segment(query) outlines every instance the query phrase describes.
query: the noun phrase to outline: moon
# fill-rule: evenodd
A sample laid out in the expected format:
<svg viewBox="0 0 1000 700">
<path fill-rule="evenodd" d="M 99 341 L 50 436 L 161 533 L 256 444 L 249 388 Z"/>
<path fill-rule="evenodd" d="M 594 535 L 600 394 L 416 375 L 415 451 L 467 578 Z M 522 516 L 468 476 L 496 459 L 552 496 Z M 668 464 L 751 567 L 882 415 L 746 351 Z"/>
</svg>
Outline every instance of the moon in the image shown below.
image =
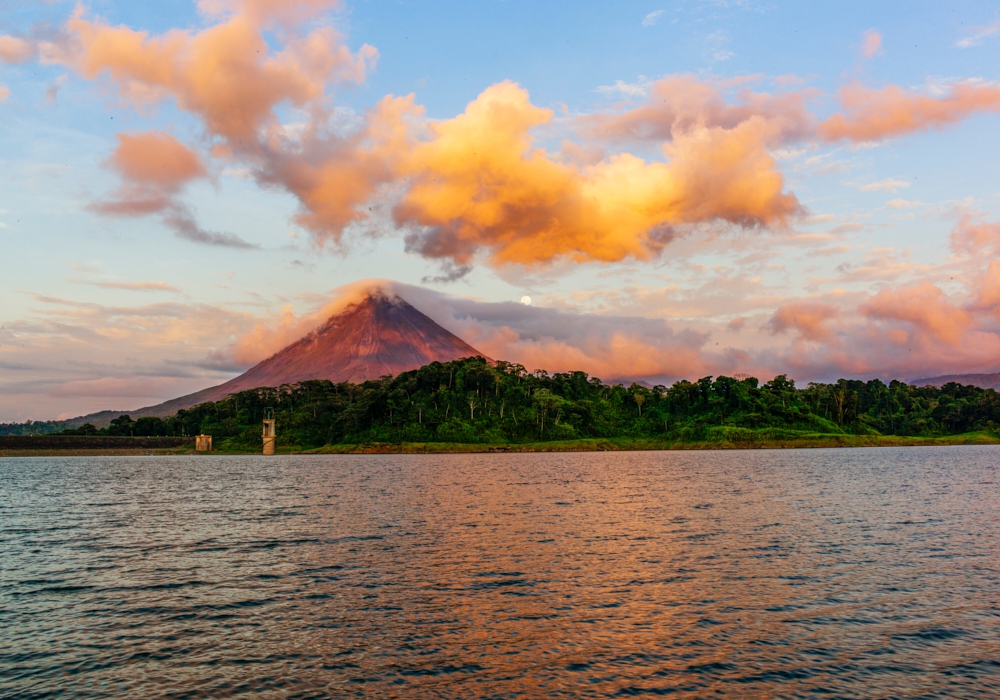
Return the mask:
<svg viewBox="0 0 1000 700">
<path fill-rule="evenodd" d="M 532 302 L 530 296 L 525 295 L 527 296 L 522 296 L 521 300 L 520 300 L 523 305 L 530 306 Z"/>
</svg>

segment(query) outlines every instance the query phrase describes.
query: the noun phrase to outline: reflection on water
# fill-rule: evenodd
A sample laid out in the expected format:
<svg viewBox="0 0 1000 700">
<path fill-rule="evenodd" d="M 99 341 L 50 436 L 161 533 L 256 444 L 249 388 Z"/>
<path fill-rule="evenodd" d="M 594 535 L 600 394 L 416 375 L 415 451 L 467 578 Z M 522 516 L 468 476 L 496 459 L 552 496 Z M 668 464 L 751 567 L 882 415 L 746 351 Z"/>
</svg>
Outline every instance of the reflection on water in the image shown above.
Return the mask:
<svg viewBox="0 0 1000 700">
<path fill-rule="evenodd" d="M 0 469 L 0 697 L 586 697 L 668 695 L 675 698 L 830 697 L 873 698 L 1000 697 L 1000 597 L 999 448 L 976 448 L 516 455 L 5 459 Z"/>
</svg>

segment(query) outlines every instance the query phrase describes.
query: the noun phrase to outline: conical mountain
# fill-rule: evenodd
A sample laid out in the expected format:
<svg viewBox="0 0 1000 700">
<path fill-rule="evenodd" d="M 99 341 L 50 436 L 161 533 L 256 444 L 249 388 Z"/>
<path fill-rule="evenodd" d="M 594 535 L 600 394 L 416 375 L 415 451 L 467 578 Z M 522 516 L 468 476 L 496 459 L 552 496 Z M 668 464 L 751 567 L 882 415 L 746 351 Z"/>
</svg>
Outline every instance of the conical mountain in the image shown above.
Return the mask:
<svg viewBox="0 0 1000 700">
<path fill-rule="evenodd" d="M 261 387 L 272 387 L 314 379 L 359 382 L 415 369 L 435 361 L 445 362 L 468 357 L 485 355 L 426 316 L 400 297 L 381 290 L 375 290 L 330 318 L 319 328 L 228 382 L 154 406 L 128 412 L 132 417 L 173 415 L 178 410 L 211 401 L 217 401 L 240 391 Z"/>
<path fill-rule="evenodd" d="M 261 386 L 275 386 L 312 379 L 358 382 L 415 369 L 434 361 L 448 361 L 483 354 L 433 321 L 400 297 L 376 291 L 326 321 L 323 326 L 252 368 L 239 377 L 217 388 L 228 389 L 228 393 Z"/>
</svg>

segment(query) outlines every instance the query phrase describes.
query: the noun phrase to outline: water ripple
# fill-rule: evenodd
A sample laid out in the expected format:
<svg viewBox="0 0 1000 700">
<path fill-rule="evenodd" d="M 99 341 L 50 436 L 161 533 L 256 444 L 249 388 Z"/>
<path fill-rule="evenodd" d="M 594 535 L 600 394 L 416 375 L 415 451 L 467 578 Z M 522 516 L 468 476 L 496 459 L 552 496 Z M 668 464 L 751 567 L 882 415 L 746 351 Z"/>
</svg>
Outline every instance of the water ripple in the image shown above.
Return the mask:
<svg viewBox="0 0 1000 700">
<path fill-rule="evenodd" d="M 241 697 L 533 698 L 537 697 L 1000 698 L 1000 543 L 998 447 L 848 450 L 520 455 L 0 459 L 0 698 Z"/>
</svg>

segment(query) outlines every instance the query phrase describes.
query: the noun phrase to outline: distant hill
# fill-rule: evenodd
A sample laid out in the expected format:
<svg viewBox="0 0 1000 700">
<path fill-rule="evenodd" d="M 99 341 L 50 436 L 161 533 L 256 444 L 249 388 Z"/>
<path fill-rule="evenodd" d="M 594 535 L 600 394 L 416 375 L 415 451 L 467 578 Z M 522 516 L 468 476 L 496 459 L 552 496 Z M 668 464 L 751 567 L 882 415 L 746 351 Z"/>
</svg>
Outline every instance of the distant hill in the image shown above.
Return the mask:
<svg viewBox="0 0 1000 700">
<path fill-rule="evenodd" d="M 969 374 L 945 375 L 934 377 L 917 379 L 913 380 L 909 383 L 915 386 L 935 386 L 940 387 L 948 383 L 955 383 L 976 386 L 982 388 L 1000 389 L 1000 373 L 993 373 L 989 374 Z"/>
<path fill-rule="evenodd" d="M 400 297 L 381 290 L 374 290 L 361 300 L 346 307 L 342 312 L 331 317 L 318 329 L 226 383 L 156 405 L 129 411 L 105 411 L 64 421 L 66 427 L 78 427 L 88 422 L 102 428 L 125 412 L 134 419 L 146 416 L 165 417 L 198 404 L 217 401 L 240 391 L 261 387 L 273 387 L 314 379 L 359 382 L 416 369 L 436 361 L 443 362 L 485 355 L 426 316 Z"/>
</svg>

